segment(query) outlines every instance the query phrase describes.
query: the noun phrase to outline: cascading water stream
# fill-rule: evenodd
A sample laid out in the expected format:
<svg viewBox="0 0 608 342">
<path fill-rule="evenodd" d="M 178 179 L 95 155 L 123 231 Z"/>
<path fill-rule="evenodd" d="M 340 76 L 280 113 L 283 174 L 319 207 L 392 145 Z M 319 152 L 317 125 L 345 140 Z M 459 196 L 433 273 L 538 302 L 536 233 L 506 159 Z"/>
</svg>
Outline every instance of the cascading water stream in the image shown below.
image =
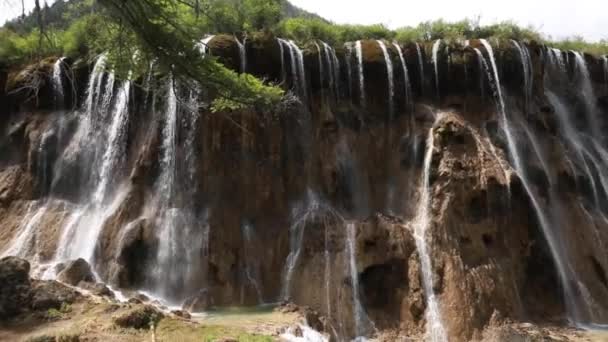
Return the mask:
<svg viewBox="0 0 608 342">
<path fill-rule="evenodd" d="M 283 84 L 286 82 L 287 78 L 286 66 L 284 54 L 285 54 L 285 47 L 284 40 L 277 38 L 276 40 L 278 44 L 279 48 L 281 65 L 281 83 Z"/>
<path fill-rule="evenodd" d="M 573 283 L 577 284 L 572 275 L 572 271 L 570 266 L 564 258 L 565 251 L 561 245 L 559 239 L 554 234 L 551 228 L 550 220 L 544 211 L 537 196 L 533 190 L 523 163 L 520 158 L 518 146 L 513 136 L 508 118 L 506 112 L 497 68 L 492 47 L 484 38 L 480 40 L 487 51 L 492 69 L 493 75 L 489 75 L 495 82 L 499 108 L 498 109 L 501 116 L 501 124 L 506 135 L 508 148 L 516 171 L 520 177 L 523 186 L 531 201 L 540 223 L 544 235 L 546 239 L 563 288 L 568 311 L 574 321 L 579 323 L 581 316 L 580 309 L 575 301 L 576 294 L 572 286 Z M 585 312 L 589 313 L 588 308 Z"/>
<path fill-rule="evenodd" d="M 484 74 L 489 73 L 489 68 L 484 58 L 482 52 L 477 48 L 472 49 L 474 50 L 477 56 L 478 62 L 479 74 L 479 79 L 480 95 L 482 99 L 485 98 Z"/>
<path fill-rule="evenodd" d="M 525 45 L 518 42 L 514 40 L 511 40 L 512 44 L 515 46 L 518 51 L 520 57 L 520 61 L 523 69 L 524 83 L 524 92 L 525 108 L 527 113 L 530 109 L 530 104 L 532 97 L 533 84 L 532 65 L 531 58 L 528 49 Z"/>
<path fill-rule="evenodd" d="M 439 84 L 440 86 L 439 77 L 438 52 L 440 47 L 441 41 L 441 39 L 437 39 L 434 43 L 432 49 L 432 61 L 434 66 L 435 86 L 436 91 L 436 95 L 439 100 L 440 97 L 440 91 Z"/>
<path fill-rule="evenodd" d="M 98 97 L 100 95 L 103 75 L 107 59 L 106 54 L 101 54 L 97 59 L 90 76 L 88 85 L 87 90 L 86 98 L 84 107 L 86 108 L 86 119 L 84 123 L 85 131 L 91 130 L 92 126 L 95 106 L 96 96 Z"/>
<path fill-rule="evenodd" d="M 197 45 L 199 49 L 200 52 L 204 55 L 212 54 L 209 46 L 210 41 L 214 38 L 215 38 L 215 35 L 208 35 L 208 36 L 202 39 Z"/>
<path fill-rule="evenodd" d="M 324 70 L 325 68 L 323 60 L 323 56 L 324 52 L 323 51 L 320 47 L 317 42 L 313 42 L 316 48 L 318 53 L 318 57 L 319 75 L 319 90 L 321 94 L 321 99 L 325 100 L 324 90 L 325 74 Z"/>
<path fill-rule="evenodd" d="M 352 294 L 354 307 L 353 311 L 354 317 L 355 337 L 363 336 L 365 332 L 363 328 L 363 318 L 365 315 L 360 299 L 359 292 L 359 279 L 356 261 L 356 228 L 354 223 L 350 222 L 346 224 L 347 236 L 347 245 L 349 266 L 352 290 Z"/>
<path fill-rule="evenodd" d="M 333 92 L 336 99 L 338 99 L 339 95 L 339 62 L 336 55 L 335 50 L 326 43 L 324 41 L 323 43 L 325 54 L 326 62 L 329 68 L 328 73 L 329 74 L 330 86 Z"/>
<path fill-rule="evenodd" d="M 364 73 L 363 58 L 362 45 L 361 41 L 356 41 L 356 54 L 358 65 L 359 90 L 360 98 L 360 107 L 366 107 L 365 79 Z"/>
<path fill-rule="evenodd" d="M 597 113 L 596 100 L 587 65 L 581 53 L 577 52 L 573 52 L 575 57 L 576 73 L 586 109 L 586 113 L 588 122 L 588 127 L 592 133 L 592 136 L 598 141 L 602 141 L 600 129 L 601 125 Z"/>
<path fill-rule="evenodd" d="M 419 256 L 422 275 L 423 288 L 425 292 L 427 305 L 426 312 L 426 332 L 428 340 L 434 342 L 447 342 L 447 336 L 441 320 L 441 315 L 438 302 L 433 289 L 433 275 L 432 266 L 427 244 L 427 232 L 431 225 L 431 202 L 430 171 L 432 161 L 434 146 L 434 135 L 433 131 L 434 127 L 431 127 L 428 134 L 427 141 L 427 148 L 424 159 L 423 172 L 417 211 L 413 221 L 415 242 Z M 438 116 L 437 120 L 441 119 Z"/>
<path fill-rule="evenodd" d="M 393 45 L 398 52 L 404 78 L 404 89 L 405 103 L 411 106 L 413 103 L 411 93 L 411 85 L 407 67 L 402 49 L 400 45 L 395 42 L 394 41 Z"/>
<path fill-rule="evenodd" d="M 15 256 L 23 258 L 27 256 L 30 250 L 30 246 L 34 237 L 34 233 L 46 211 L 46 206 L 40 206 L 38 202 L 32 202 L 29 206 L 27 213 L 24 220 L 25 224 L 17 235 L 13 240 L 10 245 L 0 256 L 2 258 L 9 256 Z"/>
<path fill-rule="evenodd" d="M 103 212 L 111 191 L 111 186 L 117 173 L 121 168 L 126 146 L 126 137 L 128 122 L 128 113 L 129 95 L 131 88 L 131 81 L 127 80 L 123 84 L 118 92 L 116 102 L 111 117 L 112 120 L 108 132 L 108 143 L 102 158 L 100 175 L 97 186 L 92 195 L 91 201 L 89 205 L 89 219 L 93 221 L 88 223 L 86 227 L 82 226 L 74 227 L 79 229 L 75 232 L 69 254 L 71 259 L 83 258 L 92 264 L 95 249 L 105 221 L 109 213 Z"/>
<path fill-rule="evenodd" d="M 239 48 L 240 64 L 240 72 L 242 73 L 246 73 L 247 69 L 247 56 L 246 47 L 247 39 L 245 38 L 242 43 L 235 37 L 235 41 L 236 41 Z"/>
<path fill-rule="evenodd" d="M 308 103 L 308 93 L 307 86 L 305 69 L 303 51 L 292 41 L 289 42 L 294 46 L 294 51 L 296 55 L 296 62 L 297 62 L 296 66 L 298 75 L 299 89 L 299 94 L 303 103 Z"/>
<path fill-rule="evenodd" d="M 282 48 L 287 47 L 290 58 L 290 66 L 292 82 L 292 86 L 297 94 L 299 95 L 303 103 L 307 103 L 308 100 L 307 96 L 307 88 L 305 75 L 304 58 L 303 53 L 296 44 L 292 41 L 287 41 L 282 39 L 278 39 L 279 43 Z M 284 69 L 284 63 L 283 66 Z"/>
<path fill-rule="evenodd" d="M 352 44 L 348 43 L 346 45 L 345 43 L 346 50 L 345 59 L 345 63 L 347 75 L 348 91 L 348 98 L 352 100 L 353 96 L 352 77 L 352 61 L 353 49 Z"/>
<path fill-rule="evenodd" d="M 55 100 L 55 105 L 60 108 L 64 106 L 64 96 L 63 73 L 63 66 L 65 57 L 60 57 L 55 63 L 53 67 L 52 80 L 52 87 L 54 92 Z"/>
<path fill-rule="evenodd" d="M 387 103 L 388 101 L 389 115 L 389 120 L 392 121 L 394 117 L 394 74 L 392 61 L 387 48 L 384 42 L 378 39 L 378 43 L 383 53 L 386 69 L 387 74 L 388 94 Z"/>
<path fill-rule="evenodd" d="M 165 275 L 164 273 L 171 269 L 172 264 L 179 252 L 177 244 L 176 225 L 179 213 L 177 208 L 171 208 L 175 190 L 176 169 L 177 107 L 177 98 L 173 78 L 169 78 L 167 85 L 167 101 L 164 121 L 162 131 L 162 137 L 160 165 L 161 173 L 157 182 L 158 186 L 157 199 L 158 202 L 157 207 L 161 211 L 161 215 L 158 234 L 159 238 L 159 245 L 156 259 L 155 278 L 157 289 L 162 295 L 167 296 L 167 283 L 162 280 Z"/>
<path fill-rule="evenodd" d="M 258 300 L 258 304 L 263 304 L 264 302 L 262 292 L 257 277 L 257 273 L 252 272 L 251 267 L 249 261 L 252 257 L 248 251 L 252 248 L 253 242 L 253 227 L 247 223 L 242 226 L 243 231 L 244 241 L 247 245 L 244 247 L 245 257 L 245 275 L 250 284 L 254 287 Z"/>
<path fill-rule="evenodd" d="M 422 50 L 419 43 L 415 42 L 417 43 L 415 44 L 418 58 L 419 71 L 420 83 L 420 90 L 421 94 L 424 93 L 424 79 L 425 81 L 424 74 L 424 61 L 422 53 Z"/>
<path fill-rule="evenodd" d="M 603 62 L 604 76 L 604 80 L 607 90 L 608 88 L 608 56 L 606 55 L 602 57 Z"/>
</svg>

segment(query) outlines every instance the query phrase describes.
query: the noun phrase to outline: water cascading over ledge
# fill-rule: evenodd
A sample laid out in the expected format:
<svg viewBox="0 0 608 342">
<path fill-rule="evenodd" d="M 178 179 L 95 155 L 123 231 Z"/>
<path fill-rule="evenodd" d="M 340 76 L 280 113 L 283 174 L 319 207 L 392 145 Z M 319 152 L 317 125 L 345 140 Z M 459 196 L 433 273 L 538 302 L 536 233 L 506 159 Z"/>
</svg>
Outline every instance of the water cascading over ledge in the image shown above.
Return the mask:
<svg viewBox="0 0 608 342">
<path fill-rule="evenodd" d="M 108 71 L 95 75 L 67 58 L 58 64 L 76 75 L 75 89 L 63 76 L 64 108 L 79 107 L 77 111 L 55 110 L 52 83 L 42 89 L 38 106 L 18 94 L 0 94 L 0 103 L 10 110 L 0 123 L 3 133 L 0 145 L 0 252 L 20 254 L 37 264 L 52 269 L 61 237 L 81 210 L 94 204 L 91 198 L 98 186 L 108 140 L 93 138 L 89 147 L 77 142 L 88 117 L 108 133 L 117 105 L 127 108 L 125 139 L 116 141 L 125 157 L 107 186 L 99 235 L 90 259 L 100 279 L 124 290 L 142 290 L 178 305 L 197 302 L 197 309 L 229 305 L 254 305 L 287 299 L 316 309 L 328 318 L 325 330 L 343 339 L 390 330 L 440 340 L 470 340 L 493 318 L 569 320 L 579 324 L 608 323 L 607 231 L 608 185 L 604 130 L 608 99 L 605 60 L 530 44 L 507 42 L 492 51 L 479 40 L 471 40 L 465 48 L 445 41 L 403 45 L 367 40 L 331 47 L 318 40 L 304 46 L 269 36 L 238 41 L 233 36 L 217 35 L 208 40 L 207 55 L 215 56 L 232 69 L 251 73 L 292 90 L 304 103 L 263 111 L 210 114 L 191 87 L 170 82 L 168 76 L 150 81 L 159 86 L 155 95 L 139 87 L 129 87 L 127 104 L 120 104 L 124 82 L 113 79 Z M 3 90 L 18 87 L 19 78 L 16 72 L 0 74 Z M 438 322 L 427 322 L 429 297 L 436 298 Z M 38 65 L 55 81 L 54 60 Z M 428 254 L 430 277 L 421 266 L 422 253 Z M 93 226 L 80 223 L 74 228 L 86 232 Z M 422 218 L 419 201 L 429 199 Z M 421 237 L 427 245 L 421 253 Z M 86 103 L 89 94 L 94 108 Z"/>
</svg>

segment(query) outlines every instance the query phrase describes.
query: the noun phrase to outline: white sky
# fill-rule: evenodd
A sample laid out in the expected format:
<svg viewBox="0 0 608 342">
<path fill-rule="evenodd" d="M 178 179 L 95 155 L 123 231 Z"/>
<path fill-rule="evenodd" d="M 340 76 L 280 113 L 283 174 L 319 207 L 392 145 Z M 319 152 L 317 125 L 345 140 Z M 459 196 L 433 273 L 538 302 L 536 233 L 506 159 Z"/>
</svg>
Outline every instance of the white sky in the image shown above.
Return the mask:
<svg viewBox="0 0 608 342">
<path fill-rule="evenodd" d="M 608 0 L 438 0 L 290 0 L 294 5 L 318 14 L 337 23 L 366 24 L 384 23 L 392 28 L 408 25 L 414 26 L 423 21 L 432 20 L 441 18 L 450 21 L 481 15 L 482 24 L 511 19 L 522 25 L 530 24 L 557 39 L 579 34 L 589 40 L 595 41 L 604 38 L 608 39 Z M 21 14 L 21 0 L 0 0 L 0 24 Z M 25 0 L 26 12 L 34 8 L 34 0 Z M 46 0 L 50 4 L 56 0 Z"/>
<path fill-rule="evenodd" d="M 424 21 L 442 18 L 448 21 L 454 21 L 463 19 L 467 17 L 471 18 L 481 15 L 482 25 L 498 21 L 513 20 L 519 24 L 526 25 L 530 24 L 555 38 L 562 38 L 574 35 L 579 35 L 594 41 L 604 38 L 608 39 L 608 0 L 449 0 L 289 0 L 296 6 L 318 14 L 337 23 L 362 24 L 384 23 L 392 28 L 409 25 L 414 26 Z"/>
</svg>

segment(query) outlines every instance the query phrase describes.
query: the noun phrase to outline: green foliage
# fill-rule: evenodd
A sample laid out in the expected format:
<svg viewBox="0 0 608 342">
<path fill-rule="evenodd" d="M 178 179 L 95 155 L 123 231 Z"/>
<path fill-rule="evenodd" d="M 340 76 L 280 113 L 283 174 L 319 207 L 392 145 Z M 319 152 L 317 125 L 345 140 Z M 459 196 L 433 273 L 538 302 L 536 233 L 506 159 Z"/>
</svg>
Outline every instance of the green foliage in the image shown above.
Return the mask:
<svg viewBox="0 0 608 342">
<path fill-rule="evenodd" d="M 566 50 L 583 51 L 597 56 L 602 55 L 608 55 L 608 39 L 604 39 L 599 41 L 595 43 L 590 43 L 586 41 L 580 36 L 575 36 L 559 41 L 548 41 L 547 44 L 553 47 L 558 48 L 562 50 Z"/>
<path fill-rule="evenodd" d="M 63 316 L 63 314 L 58 310 L 54 308 L 52 308 L 47 310 L 46 315 L 45 315 L 48 320 L 58 320 L 62 318 Z"/>
<path fill-rule="evenodd" d="M 389 40 L 395 37 L 395 33 L 384 26 L 380 24 L 367 26 L 363 25 L 336 25 L 320 19 L 314 18 L 291 18 L 283 20 L 279 23 L 275 30 L 277 35 L 298 41 L 302 43 L 310 41 L 314 39 L 319 39 L 331 44 L 337 45 L 348 41 L 352 41 L 360 39 L 385 39 Z"/>
<path fill-rule="evenodd" d="M 531 27 L 521 27 L 511 21 L 507 21 L 485 26 L 481 26 L 478 18 L 474 20 L 466 19 L 455 22 L 447 22 L 441 19 L 440 20 L 424 22 L 415 27 L 403 27 L 396 30 L 396 39 L 401 42 L 421 40 L 431 40 L 442 39 L 450 41 L 461 41 L 467 39 L 494 38 L 498 39 L 533 40 L 543 42 L 542 36 L 538 31 Z"/>
</svg>

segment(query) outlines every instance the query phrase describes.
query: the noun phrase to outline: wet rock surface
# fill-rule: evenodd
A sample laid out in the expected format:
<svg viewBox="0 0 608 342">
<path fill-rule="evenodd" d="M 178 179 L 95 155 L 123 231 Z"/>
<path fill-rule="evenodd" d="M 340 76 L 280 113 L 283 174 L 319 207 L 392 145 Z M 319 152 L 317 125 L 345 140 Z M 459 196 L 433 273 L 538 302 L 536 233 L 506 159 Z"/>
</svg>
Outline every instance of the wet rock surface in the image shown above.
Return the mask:
<svg viewBox="0 0 608 342">
<path fill-rule="evenodd" d="M 57 278 L 59 281 L 75 286 L 81 282 L 90 283 L 94 283 L 95 279 L 90 266 L 84 259 L 79 259 L 70 261 L 65 264 L 62 270 L 58 273 Z"/>
</svg>

